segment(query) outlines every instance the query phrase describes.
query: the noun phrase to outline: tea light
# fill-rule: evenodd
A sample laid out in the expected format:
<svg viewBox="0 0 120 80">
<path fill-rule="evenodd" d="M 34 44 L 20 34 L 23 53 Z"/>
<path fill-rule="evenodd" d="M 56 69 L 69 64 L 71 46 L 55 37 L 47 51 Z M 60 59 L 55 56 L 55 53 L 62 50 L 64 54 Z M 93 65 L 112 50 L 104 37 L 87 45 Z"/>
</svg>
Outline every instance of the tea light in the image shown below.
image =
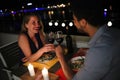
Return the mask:
<svg viewBox="0 0 120 80">
<path fill-rule="evenodd" d="M 28 69 L 30 76 L 35 76 L 35 73 L 34 68 L 32 64 L 29 64 L 28 67 Z"/>
<path fill-rule="evenodd" d="M 45 67 L 42 69 L 43 80 L 44 79 L 45 80 L 49 80 L 48 71 Z"/>
</svg>

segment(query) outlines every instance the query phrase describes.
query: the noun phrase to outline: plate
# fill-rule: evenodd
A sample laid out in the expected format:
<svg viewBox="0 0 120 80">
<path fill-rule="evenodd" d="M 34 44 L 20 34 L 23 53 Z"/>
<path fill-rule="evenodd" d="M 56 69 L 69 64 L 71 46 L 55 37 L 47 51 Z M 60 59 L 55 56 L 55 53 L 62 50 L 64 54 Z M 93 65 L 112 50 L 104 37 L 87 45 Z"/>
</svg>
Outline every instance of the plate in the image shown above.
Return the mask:
<svg viewBox="0 0 120 80">
<path fill-rule="evenodd" d="M 73 71 L 77 71 L 80 70 L 80 69 L 83 65 L 85 57 L 86 56 L 76 56 L 78 57 L 73 57 L 70 61 L 70 65 Z"/>
<path fill-rule="evenodd" d="M 46 52 L 39 58 L 38 62 L 44 63 L 49 61 L 53 59 L 54 57 L 55 59 L 56 54 L 55 56 L 55 52 Z"/>
</svg>

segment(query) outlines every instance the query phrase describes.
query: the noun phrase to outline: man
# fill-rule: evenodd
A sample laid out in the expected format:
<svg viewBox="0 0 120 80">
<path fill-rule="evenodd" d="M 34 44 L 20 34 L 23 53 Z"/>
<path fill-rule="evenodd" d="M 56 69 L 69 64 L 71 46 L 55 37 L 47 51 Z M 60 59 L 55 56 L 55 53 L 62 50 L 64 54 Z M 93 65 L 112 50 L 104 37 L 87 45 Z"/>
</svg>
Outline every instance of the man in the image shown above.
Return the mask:
<svg viewBox="0 0 120 80">
<path fill-rule="evenodd" d="M 60 63 L 67 80 L 72 80 L 70 79 L 77 80 L 120 80 L 120 49 L 119 51 L 120 45 L 120 30 L 114 27 L 117 25 L 115 25 L 111 27 L 107 27 L 106 23 L 103 13 L 103 9 L 104 9 L 102 0 L 72 0 L 71 4 L 72 4 L 73 15 L 74 23 L 77 28 L 80 32 L 84 32 L 88 34 L 91 38 L 89 45 L 90 46 L 88 51 L 87 52 L 85 59 L 84 65 L 76 74 L 72 74 L 72 71 L 65 61 L 63 54 L 62 48 L 59 45 L 56 49 L 56 54 Z"/>
</svg>

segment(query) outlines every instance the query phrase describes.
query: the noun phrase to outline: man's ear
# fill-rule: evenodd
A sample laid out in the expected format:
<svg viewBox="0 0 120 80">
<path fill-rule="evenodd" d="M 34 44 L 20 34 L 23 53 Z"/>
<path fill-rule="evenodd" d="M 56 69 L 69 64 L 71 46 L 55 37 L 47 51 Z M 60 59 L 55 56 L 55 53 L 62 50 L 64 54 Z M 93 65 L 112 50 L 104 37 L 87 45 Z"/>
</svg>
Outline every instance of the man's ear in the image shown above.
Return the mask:
<svg viewBox="0 0 120 80">
<path fill-rule="evenodd" d="M 87 21 L 85 19 L 81 19 L 80 22 L 81 26 L 85 27 L 87 25 Z"/>
</svg>

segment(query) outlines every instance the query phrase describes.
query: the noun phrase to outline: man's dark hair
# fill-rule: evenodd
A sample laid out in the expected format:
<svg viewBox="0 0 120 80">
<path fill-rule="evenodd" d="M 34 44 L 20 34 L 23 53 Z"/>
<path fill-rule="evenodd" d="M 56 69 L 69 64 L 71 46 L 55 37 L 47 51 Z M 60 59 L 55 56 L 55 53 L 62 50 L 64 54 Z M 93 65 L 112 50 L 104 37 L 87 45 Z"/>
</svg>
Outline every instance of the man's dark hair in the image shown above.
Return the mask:
<svg viewBox="0 0 120 80">
<path fill-rule="evenodd" d="M 96 26 L 100 26 L 104 24 L 105 23 L 104 12 L 104 7 L 105 3 L 103 2 L 106 0 L 70 0 L 71 5 L 71 9 L 72 9 L 74 15 L 77 17 L 78 21 L 82 19 L 83 18 L 87 20 L 89 24 L 90 23 L 92 25 Z"/>
</svg>

